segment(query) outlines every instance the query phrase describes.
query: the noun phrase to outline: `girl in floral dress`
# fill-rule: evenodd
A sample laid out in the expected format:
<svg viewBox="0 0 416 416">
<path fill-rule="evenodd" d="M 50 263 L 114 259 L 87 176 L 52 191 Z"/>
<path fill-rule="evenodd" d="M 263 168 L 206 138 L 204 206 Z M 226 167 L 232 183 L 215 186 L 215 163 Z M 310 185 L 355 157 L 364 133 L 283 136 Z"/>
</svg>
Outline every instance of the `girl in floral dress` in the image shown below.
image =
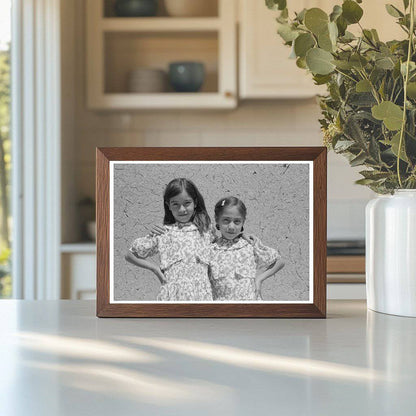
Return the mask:
<svg viewBox="0 0 416 416">
<path fill-rule="evenodd" d="M 278 251 L 262 244 L 258 238 L 253 236 L 244 237 L 242 233 L 247 211 L 244 203 L 236 197 L 228 197 L 220 200 L 215 207 L 216 228 L 221 232 L 221 236 L 210 245 L 210 276 L 214 300 L 223 301 L 246 301 L 261 300 L 261 285 L 263 281 L 284 267 L 284 263 L 280 259 Z"/>
<path fill-rule="evenodd" d="M 212 292 L 208 274 L 208 257 L 209 245 L 212 238 L 211 222 L 205 207 L 204 199 L 193 182 L 184 178 L 178 178 L 171 181 L 167 186 L 164 193 L 164 207 L 165 211 L 164 226 L 159 233 L 155 232 L 134 241 L 129 252 L 126 256 L 126 260 L 138 266 L 152 271 L 159 279 L 162 285 L 156 300 L 163 301 L 212 301 Z M 160 267 L 145 259 L 156 254 L 160 254 Z"/>
</svg>

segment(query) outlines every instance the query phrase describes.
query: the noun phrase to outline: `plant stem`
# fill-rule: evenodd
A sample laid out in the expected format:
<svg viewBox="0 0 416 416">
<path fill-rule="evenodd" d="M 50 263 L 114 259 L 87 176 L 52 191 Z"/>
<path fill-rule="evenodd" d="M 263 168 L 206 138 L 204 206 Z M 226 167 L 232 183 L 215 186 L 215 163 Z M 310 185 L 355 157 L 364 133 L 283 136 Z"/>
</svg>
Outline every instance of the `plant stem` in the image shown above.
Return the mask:
<svg viewBox="0 0 416 416">
<path fill-rule="evenodd" d="M 361 76 L 370 83 L 371 88 L 373 97 L 374 97 L 378 105 L 379 103 L 380 105 L 380 101 L 378 95 L 378 94 L 373 84 L 370 80 L 364 68 L 362 66 L 362 70 L 360 72 Z"/>
<path fill-rule="evenodd" d="M 350 76 L 346 74 L 339 70 L 340 69 L 335 68 L 335 71 L 343 75 L 351 80 L 356 83 L 357 83 L 357 80 Z"/>
<path fill-rule="evenodd" d="M 398 150 L 397 161 L 397 173 L 399 185 L 402 189 L 402 183 L 400 171 L 400 159 L 403 143 L 404 134 L 406 122 L 407 93 L 407 85 L 409 77 L 409 70 L 412 52 L 413 46 L 414 24 L 414 0 L 410 0 L 410 26 L 408 42 L 408 51 L 406 63 L 406 71 L 404 79 L 404 98 L 403 109 L 402 124 L 400 132 L 400 137 Z"/>
</svg>

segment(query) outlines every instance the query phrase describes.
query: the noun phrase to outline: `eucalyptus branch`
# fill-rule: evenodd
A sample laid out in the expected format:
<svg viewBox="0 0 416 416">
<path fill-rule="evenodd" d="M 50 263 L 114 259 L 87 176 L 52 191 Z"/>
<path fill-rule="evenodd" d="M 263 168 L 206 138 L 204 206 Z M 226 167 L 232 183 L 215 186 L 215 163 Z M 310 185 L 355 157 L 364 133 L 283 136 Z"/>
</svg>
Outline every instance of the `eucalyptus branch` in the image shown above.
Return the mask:
<svg viewBox="0 0 416 416">
<path fill-rule="evenodd" d="M 369 43 L 374 49 L 374 50 L 378 51 L 377 46 L 378 45 L 375 45 L 371 39 L 365 34 L 364 29 L 360 23 L 359 21 L 358 24 L 360 28 L 363 35 L 367 41 L 367 43 Z"/>
<path fill-rule="evenodd" d="M 347 78 L 351 80 L 355 83 L 357 83 L 357 80 L 347 74 L 343 72 L 337 68 L 335 68 L 335 71 L 341 74 Z"/>
<path fill-rule="evenodd" d="M 365 71 L 361 64 L 362 70 L 360 73 L 363 78 L 364 79 L 368 81 L 371 87 L 372 94 L 378 104 L 380 104 L 380 100 L 378 94 L 373 84 Z"/>
<path fill-rule="evenodd" d="M 393 83 L 393 85 L 392 89 L 389 99 L 391 102 L 394 94 L 394 91 L 396 86 L 397 80 L 395 79 Z"/>
<path fill-rule="evenodd" d="M 402 120 L 402 124 L 400 132 L 400 136 L 398 149 L 397 162 L 397 174 L 400 187 L 402 187 L 402 182 L 400 170 L 400 158 L 402 150 L 403 143 L 404 133 L 406 122 L 407 95 L 407 85 L 409 77 L 409 70 L 412 52 L 413 47 L 414 25 L 414 0 L 410 0 L 410 27 L 408 41 L 408 49 L 406 65 L 406 70 L 404 80 L 404 88 L 403 86 L 404 94 L 403 113 Z"/>
</svg>

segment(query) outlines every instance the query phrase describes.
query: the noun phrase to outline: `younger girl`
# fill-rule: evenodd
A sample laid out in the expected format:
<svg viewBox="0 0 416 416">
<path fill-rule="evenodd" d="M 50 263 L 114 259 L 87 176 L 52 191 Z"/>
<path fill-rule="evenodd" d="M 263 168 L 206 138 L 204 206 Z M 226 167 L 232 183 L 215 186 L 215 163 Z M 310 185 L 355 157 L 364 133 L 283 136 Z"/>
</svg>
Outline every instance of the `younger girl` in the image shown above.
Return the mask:
<svg viewBox="0 0 416 416">
<path fill-rule="evenodd" d="M 280 256 L 277 251 L 262 244 L 257 237 L 243 237 L 242 233 L 247 211 L 244 203 L 236 197 L 228 197 L 220 200 L 215 207 L 215 214 L 216 228 L 221 232 L 221 236 L 211 246 L 210 265 L 211 271 L 210 275 L 214 300 L 225 301 L 240 301 L 261 300 L 261 285 L 263 281 L 284 267 L 284 263 L 279 261 Z M 256 274 L 256 270 L 261 273 Z"/>
<path fill-rule="evenodd" d="M 208 276 L 208 261 L 207 254 L 211 237 L 211 222 L 205 207 L 204 199 L 193 182 L 184 178 L 179 178 L 171 181 L 167 186 L 164 193 L 164 206 L 165 214 L 164 218 L 165 232 L 160 235 L 151 234 L 135 240 L 126 256 L 126 260 L 140 267 L 151 270 L 159 279 L 162 285 L 156 300 L 163 301 L 212 301 L 212 291 Z M 145 259 L 156 254 L 160 254 L 160 267 Z"/>
</svg>

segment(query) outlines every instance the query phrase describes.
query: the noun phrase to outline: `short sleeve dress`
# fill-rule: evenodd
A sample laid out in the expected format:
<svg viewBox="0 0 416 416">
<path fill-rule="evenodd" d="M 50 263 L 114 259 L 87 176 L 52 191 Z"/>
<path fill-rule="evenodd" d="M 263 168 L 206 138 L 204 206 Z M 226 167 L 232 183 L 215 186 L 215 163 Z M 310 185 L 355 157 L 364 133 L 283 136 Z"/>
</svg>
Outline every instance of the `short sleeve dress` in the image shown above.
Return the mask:
<svg viewBox="0 0 416 416">
<path fill-rule="evenodd" d="M 164 275 L 166 283 L 162 285 L 157 297 L 157 301 L 212 301 L 212 291 L 208 275 L 208 251 L 212 233 L 208 232 L 201 235 L 197 227 L 192 223 L 176 224 L 165 226 L 169 229 L 165 234 L 158 236 L 148 236 L 136 239 L 129 250 L 140 258 L 147 258 L 158 254 L 160 258 L 160 268 Z"/>
<path fill-rule="evenodd" d="M 272 248 L 263 245 L 259 239 L 254 237 L 253 241 L 249 242 L 243 238 L 239 237 L 233 240 L 228 240 L 221 237 L 210 245 L 210 278 L 212 286 L 214 300 L 223 301 L 249 301 L 256 300 L 255 287 L 255 283 L 256 271 L 258 267 L 267 267 L 271 265 L 280 258 L 279 252 Z"/>
</svg>

